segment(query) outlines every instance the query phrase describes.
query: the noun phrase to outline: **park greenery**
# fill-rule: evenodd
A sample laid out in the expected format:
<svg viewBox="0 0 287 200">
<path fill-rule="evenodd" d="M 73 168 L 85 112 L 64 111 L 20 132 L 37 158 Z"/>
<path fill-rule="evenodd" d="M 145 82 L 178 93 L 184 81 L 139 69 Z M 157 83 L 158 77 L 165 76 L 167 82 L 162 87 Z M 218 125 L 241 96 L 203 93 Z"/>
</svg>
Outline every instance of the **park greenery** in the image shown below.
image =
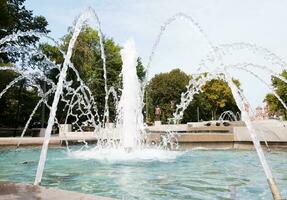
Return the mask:
<svg viewBox="0 0 287 200">
<path fill-rule="evenodd" d="M 105 96 L 104 79 L 98 31 L 88 26 L 86 26 L 80 34 L 77 40 L 73 51 L 72 60 L 73 65 L 78 70 L 81 77 L 85 83 L 91 90 L 96 101 L 99 113 L 103 114 L 104 110 Z M 150 80 L 146 87 L 146 93 L 144 101 L 146 105 L 143 111 L 147 122 L 153 122 L 155 118 L 154 114 L 154 110 L 156 106 L 160 107 L 162 111 L 161 121 L 167 122 L 174 112 L 176 104 L 180 103 L 181 93 L 186 91 L 186 86 L 192 78 L 192 75 L 187 74 L 179 69 L 175 69 L 169 72 L 157 74 Z M 239 111 L 234 100 L 230 89 L 224 81 L 220 80 L 212 80 L 207 82 L 200 93 L 195 95 L 193 100 L 185 112 L 181 122 L 184 123 L 190 121 L 217 119 L 223 111 L 230 110 L 235 113 Z M 3 96 L 0 100 L 0 127 L 23 127 L 39 98 L 36 89 L 30 86 L 27 80 L 20 81 Z M 26 9 L 24 5 L 25 0 L 0 0 L 0 39 L 10 34 L 20 31 L 35 31 L 41 33 L 50 33 L 47 28 L 48 22 L 43 16 L 35 16 L 32 11 Z M 106 57 L 108 88 L 113 86 L 119 95 L 121 94 L 121 74 L 122 62 L 120 54 L 121 47 L 111 38 L 104 36 L 103 40 Z M 72 29 L 68 28 L 67 34 L 63 36 L 59 45 L 47 43 L 41 43 L 39 46 L 41 51 L 51 60 L 60 65 L 62 65 L 64 59 L 61 51 L 65 52 L 72 34 Z M 271 112 L 280 115 L 287 115 L 285 110 L 274 96 L 269 94 L 265 97 Z M 7 70 L 0 71 L 0 92 L 19 74 Z M 0 66 L 12 66 L 22 56 L 16 54 L 0 53 Z M 286 84 L 272 76 L 272 83 L 281 98 L 286 102 L 287 100 L 286 94 L 287 88 Z M 33 116 L 33 122 L 42 122 L 42 126 L 45 126 L 49 113 L 45 111 L 45 105 L 42 105 L 42 109 L 38 109 L 37 113 Z M 19 42 L 23 45 L 39 45 L 39 38 L 30 36 L 20 37 Z M 50 79 L 57 83 L 58 75 L 59 71 L 47 68 L 43 65 L 42 70 Z M 145 77 L 145 70 L 140 58 L 138 58 L 137 72 L 140 80 L 143 81 Z M 57 116 L 59 123 L 63 123 L 65 117 L 64 106 L 60 102 Z M 115 107 L 110 96 L 110 103 L 111 121 L 115 121 Z M 68 80 L 76 80 L 75 74 L 68 72 Z M 239 88 L 240 86 L 239 80 L 233 80 Z M 46 90 L 48 86 L 43 84 L 41 89 Z M 53 98 L 49 97 L 48 101 L 51 105 Z M 32 62 L 39 63 L 36 57 Z M 282 75 L 287 77 L 287 73 L 285 70 Z"/>
<path fill-rule="evenodd" d="M 78 37 L 74 49 L 71 61 L 79 73 L 81 78 L 90 89 L 95 99 L 99 113 L 104 113 L 105 98 L 106 92 L 105 92 L 103 64 L 101 57 L 99 36 L 97 31 L 88 26 L 86 26 Z M 104 46 L 106 58 L 107 80 L 108 88 L 113 87 L 119 96 L 121 92 L 121 75 L 122 62 L 120 54 L 121 47 L 110 38 L 104 37 Z M 56 61 L 56 63 L 63 63 L 64 58 L 59 50 L 66 51 L 72 33 L 68 32 L 62 39 L 63 43 L 58 47 L 46 43 L 41 46 L 44 53 L 52 60 Z M 111 95 L 109 103 L 111 121 L 115 120 L 116 109 L 113 102 L 113 98 Z M 145 74 L 144 72 L 144 68 L 139 57 L 138 61 L 137 70 L 139 79 L 143 80 Z M 68 79 L 73 80 L 77 80 L 74 74 L 68 72 Z M 61 123 L 65 113 L 59 111 L 58 115 L 64 115 L 59 118 Z"/>
<path fill-rule="evenodd" d="M 283 117 L 286 121 L 287 117 L 287 113 L 286 110 L 282 104 L 276 97 L 274 94 L 269 93 L 269 94 L 266 95 L 265 100 L 268 106 L 270 114 L 270 116 L 283 116 Z M 275 90 L 275 91 L 283 101 L 283 102 L 287 102 L 287 95 L 286 97 L 287 91 L 287 87 L 286 83 L 276 77 L 272 77 L 271 79 L 272 85 Z M 280 75 L 286 78 L 287 78 L 287 71 L 284 70 Z"/>
<path fill-rule="evenodd" d="M 155 117 L 153 109 L 158 105 L 162 110 L 162 116 L 161 120 L 164 122 L 167 122 L 169 118 L 172 118 L 176 108 L 175 105 L 180 103 L 181 93 L 186 91 L 186 86 L 192 77 L 192 76 L 185 73 L 179 69 L 175 69 L 167 73 L 161 73 L 154 76 L 150 81 L 147 87 L 148 109 L 148 121 L 154 121 Z M 212 120 L 218 119 L 219 115 L 226 110 L 230 110 L 234 112 L 234 113 L 239 112 L 234 99 L 232 95 L 231 91 L 226 82 L 222 80 L 217 80 L 213 80 L 205 82 L 207 83 L 202 87 L 202 92 L 195 95 L 193 100 L 184 113 L 183 120 L 180 122 L 185 123 L 189 121 L 208 120 Z M 238 87 L 240 87 L 240 84 L 238 80 L 233 80 Z"/>
<path fill-rule="evenodd" d="M 33 30 L 42 33 L 48 33 L 49 31 L 47 28 L 48 23 L 43 16 L 34 16 L 32 11 L 26 9 L 24 5 L 25 0 L 0 0 L 0 38 L 2 38 L 13 33 L 20 31 L 28 31 Z M 14 127 L 23 126 L 23 124 L 28 118 L 37 100 L 37 95 L 35 90 L 31 90 L 26 84 L 26 80 L 22 80 L 14 87 L 7 92 L 0 100 L 0 125 L 3 126 Z M 8 83 L 18 76 L 16 73 L 9 71 L 2 71 L 0 74 L 0 90 L 2 91 Z M 7 66 L 11 65 L 19 59 L 20 55 L 14 54 L 0 53 L 0 66 Z M 37 42 L 39 38 L 33 37 L 21 37 L 18 42 L 24 45 L 29 45 Z M 39 118 L 39 114 L 36 114 L 35 118 Z"/>
</svg>

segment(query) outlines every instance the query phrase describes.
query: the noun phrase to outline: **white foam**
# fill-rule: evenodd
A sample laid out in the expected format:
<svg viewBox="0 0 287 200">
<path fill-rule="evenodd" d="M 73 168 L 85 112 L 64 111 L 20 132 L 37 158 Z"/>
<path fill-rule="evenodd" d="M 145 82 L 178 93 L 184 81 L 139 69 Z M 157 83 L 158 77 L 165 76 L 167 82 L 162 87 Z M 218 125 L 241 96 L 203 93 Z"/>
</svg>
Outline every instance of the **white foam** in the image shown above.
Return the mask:
<svg viewBox="0 0 287 200">
<path fill-rule="evenodd" d="M 101 161 L 108 161 L 115 162 L 119 161 L 146 162 L 156 161 L 167 162 L 175 160 L 177 158 L 185 153 L 186 152 L 180 151 L 175 151 L 159 149 L 152 148 L 136 149 L 129 153 L 124 150 L 124 148 L 94 148 L 92 149 L 86 150 L 76 151 L 69 153 L 69 156 L 76 159 L 83 159 L 87 160 L 89 159 L 93 159 Z"/>
</svg>

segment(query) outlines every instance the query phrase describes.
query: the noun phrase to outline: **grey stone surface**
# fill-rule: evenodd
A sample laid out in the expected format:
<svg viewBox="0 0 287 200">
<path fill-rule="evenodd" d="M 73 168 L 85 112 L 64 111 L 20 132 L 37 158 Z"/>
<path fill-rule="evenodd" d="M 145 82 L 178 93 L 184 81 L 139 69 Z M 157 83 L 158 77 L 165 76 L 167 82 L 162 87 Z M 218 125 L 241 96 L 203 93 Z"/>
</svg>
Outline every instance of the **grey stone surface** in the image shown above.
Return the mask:
<svg viewBox="0 0 287 200">
<path fill-rule="evenodd" d="M 275 127 L 267 129 L 259 128 L 255 128 L 257 137 L 260 141 L 275 142 L 287 142 L 287 128 L 283 127 Z M 245 127 L 238 127 L 234 128 L 234 140 L 239 142 L 240 141 L 251 141 L 251 137 L 250 137 L 248 129 Z"/>
<path fill-rule="evenodd" d="M 0 181 L 0 199 L 3 200 L 113 200 L 112 198 L 102 197 L 95 196 L 81 193 L 62 190 L 55 188 L 48 188 L 19 183 L 8 182 L 4 181 Z"/>
<path fill-rule="evenodd" d="M 183 124 L 173 125 L 165 124 L 163 125 L 151 126 L 147 127 L 147 131 L 150 132 L 159 132 L 174 131 L 174 132 L 181 131 L 187 131 L 188 124 L 187 126 L 187 124 Z"/>
<path fill-rule="evenodd" d="M 257 136 L 260 141 L 275 142 L 287 142 L 287 127 L 285 123 L 286 122 L 281 122 L 277 120 L 259 120 L 261 121 L 256 121 L 252 122 L 253 125 L 255 129 L 256 133 Z M 247 141 L 251 141 L 251 139 L 247 128 L 245 127 L 234 127 L 234 135 L 235 141 L 240 142 Z"/>
</svg>

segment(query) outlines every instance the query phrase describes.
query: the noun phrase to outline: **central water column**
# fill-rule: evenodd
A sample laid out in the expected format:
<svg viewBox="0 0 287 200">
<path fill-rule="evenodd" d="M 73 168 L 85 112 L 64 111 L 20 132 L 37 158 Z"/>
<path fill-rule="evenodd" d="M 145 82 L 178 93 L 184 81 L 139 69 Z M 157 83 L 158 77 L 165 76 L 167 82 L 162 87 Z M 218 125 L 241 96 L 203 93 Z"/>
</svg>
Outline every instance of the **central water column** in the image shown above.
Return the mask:
<svg viewBox="0 0 287 200">
<path fill-rule="evenodd" d="M 126 151 L 129 152 L 134 149 L 137 145 L 140 137 L 141 124 L 143 123 L 141 94 L 141 90 L 140 83 L 138 78 L 136 69 L 138 56 L 135 48 L 135 44 L 133 40 L 129 39 L 125 44 L 123 49 L 121 51 L 121 56 L 123 64 L 122 69 L 122 76 L 123 80 L 122 81 L 123 85 L 122 94 L 120 102 L 121 116 L 122 125 L 121 132 L 121 142 Z"/>
</svg>

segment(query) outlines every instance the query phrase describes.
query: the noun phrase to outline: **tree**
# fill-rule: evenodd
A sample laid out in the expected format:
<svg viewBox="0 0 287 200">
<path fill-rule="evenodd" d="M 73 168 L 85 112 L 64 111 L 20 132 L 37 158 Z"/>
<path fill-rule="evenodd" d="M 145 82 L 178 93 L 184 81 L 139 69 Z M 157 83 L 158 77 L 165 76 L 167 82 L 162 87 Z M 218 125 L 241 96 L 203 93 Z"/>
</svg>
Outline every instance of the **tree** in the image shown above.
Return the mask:
<svg viewBox="0 0 287 200">
<path fill-rule="evenodd" d="M 0 126 L 5 126 L 12 127 L 23 126 L 33 109 L 38 99 L 36 91 L 27 84 L 27 80 L 20 81 L 12 88 L 10 88 L 0 100 Z M 33 31 L 43 33 L 47 33 L 50 31 L 46 28 L 48 24 L 45 18 L 41 16 L 34 16 L 32 11 L 26 9 L 24 5 L 25 0 L 0 0 L 0 39 L 8 35 L 21 31 L 23 32 L 28 31 Z M 0 55 L 0 68 L 2 65 L 11 66 L 16 61 L 20 59 L 22 55 L 18 52 L 2 53 Z M 0 91 L 2 91 L 12 80 L 18 76 L 17 73 L 6 70 L 0 70 Z M 34 36 L 26 36 L 18 38 L 19 41 L 9 42 L 13 44 L 17 43 L 22 46 L 33 45 L 40 39 Z M 4 43 L 0 48 L 4 47 L 8 43 Z"/>
<path fill-rule="evenodd" d="M 106 91 L 105 90 L 104 79 L 103 62 L 101 57 L 100 42 L 98 33 L 99 32 L 88 26 L 86 26 L 79 35 L 75 44 L 71 60 L 84 82 L 90 89 L 96 101 L 99 114 L 103 115 L 104 111 Z M 103 40 L 106 59 L 107 81 L 108 89 L 113 86 L 119 96 L 121 93 L 121 76 L 122 62 L 120 54 L 121 47 L 110 38 L 104 37 Z M 52 46 L 48 44 L 42 45 L 42 49 L 47 56 L 58 63 L 63 63 L 63 58 L 59 49 L 66 51 L 72 35 L 72 33 L 70 32 L 63 37 L 63 45 L 59 47 Z M 145 75 L 144 68 L 141 62 L 140 58 L 138 58 L 137 72 L 140 80 L 143 80 Z M 114 120 L 116 112 L 112 97 L 110 95 L 109 100 L 109 104 L 111 121 Z M 74 84 L 77 84 L 75 74 L 70 68 L 67 75 L 67 80 L 73 80 Z M 62 112 L 59 112 L 59 115 L 66 115 Z"/>
<path fill-rule="evenodd" d="M 32 88 L 27 85 L 25 80 L 21 81 L 12 88 L 11 88 L 1 97 L 0 102 L 0 127 L 2 126 L 9 127 L 13 127 L 24 126 L 30 115 L 38 99 L 37 92 Z M 0 72 L 0 92 L 4 89 L 9 82 L 18 76 L 15 72 L 7 71 L 4 73 Z M 39 120 L 39 115 L 35 115 L 34 120 Z"/>
<path fill-rule="evenodd" d="M 214 120 L 218 119 L 221 113 L 228 110 L 232 111 L 233 113 L 240 112 L 233 97 L 231 90 L 226 82 L 222 80 L 214 79 L 207 82 L 202 88 L 202 92 L 195 95 L 193 100 L 190 105 L 185 112 L 182 122 L 194 121 L 198 121 L 197 110 L 199 108 L 199 120 L 208 120 L 212 119 Z M 240 82 L 237 80 L 233 80 L 236 86 L 240 88 Z"/>
<path fill-rule="evenodd" d="M 154 110 L 157 105 L 159 105 L 162 111 L 162 121 L 166 122 L 168 118 L 171 118 L 174 111 L 174 109 L 171 104 L 172 101 L 176 101 L 172 103 L 180 103 L 180 97 L 181 93 L 185 91 L 185 86 L 187 85 L 190 78 L 188 75 L 179 69 L 175 69 L 167 73 L 161 73 L 156 75 L 152 78 L 147 86 L 146 91 L 146 96 L 149 98 L 147 102 L 148 110 L 148 115 L 147 117 L 150 122 L 155 119 Z"/>
<path fill-rule="evenodd" d="M 2 29 L 0 30 L 2 35 L 6 30 L 5 29 L 9 27 L 12 23 L 12 16 L 10 15 L 9 14 L 7 2 L 7 0 L 0 0 L 0 26 Z"/>
<path fill-rule="evenodd" d="M 269 109 L 270 115 L 275 115 L 279 116 L 279 115 L 283 116 L 286 121 L 287 117 L 287 112 L 283 105 L 282 104 L 276 97 L 274 94 L 268 93 L 270 94 L 267 94 L 264 101 L 267 103 Z M 272 76 L 271 80 L 272 84 L 273 88 L 274 86 L 275 91 L 283 101 L 283 102 L 287 102 L 287 84 L 281 80 L 276 77 Z M 286 78 L 287 78 L 287 72 L 285 69 L 280 75 Z"/>
<path fill-rule="evenodd" d="M 200 120 L 209 120 L 213 118 L 217 119 L 221 113 L 227 110 L 231 110 L 235 113 L 239 111 L 236 104 L 231 91 L 226 82 L 220 80 L 214 79 L 209 81 L 201 88 L 202 92 L 195 94 L 193 100 L 187 108 L 184 113 L 183 120 L 180 122 L 185 123 L 189 121 L 198 121 L 197 110 L 198 108 L 200 112 Z M 173 113 L 174 113 L 175 109 L 171 104 L 174 103 L 179 104 L 180 102 L 181 93 L 186 91 L 186 86 L 188 82 L 192 77 L 192 76 L 186 74 L 178 69 L 175 69 L 168 73 L 163 73 L 156 75 L 151 80 L 147 87 L 148 109 L 149 116 L 148 117 L 150 121 L 154 120 L 154 109 L 156 105 L 160 106 L 162 110 L 162 121 L 166 122 L 167 118 L 171 118 Z M 240 86 L 239 80 L 233 80 L 238 87 Z"/>
<path fill-rule="evenodd" d="M 27 10 L 24 4 L 25 0 L 0 0 L 0 39 L 8 35 L 15 33 L 19 31 L 25 32 L 26 31 L 33 31 L 41 33 L 48 33 L 49 31 L 47 28 L 48 23 L 43 16 L 33 16 L 33 12 L 31 10 Z M 34 43 L 40 39 L 33 36 L 26 36 L 20 38 L 18 42 L 22 45 L 25 44 L 29 45 Z M 0 53 L 0 63 L 2 62 L 7 63 L 11 61 L 15 61 L 17 57 L 14 53 L 10 56 L 5 53 Z"/>
</svg>

